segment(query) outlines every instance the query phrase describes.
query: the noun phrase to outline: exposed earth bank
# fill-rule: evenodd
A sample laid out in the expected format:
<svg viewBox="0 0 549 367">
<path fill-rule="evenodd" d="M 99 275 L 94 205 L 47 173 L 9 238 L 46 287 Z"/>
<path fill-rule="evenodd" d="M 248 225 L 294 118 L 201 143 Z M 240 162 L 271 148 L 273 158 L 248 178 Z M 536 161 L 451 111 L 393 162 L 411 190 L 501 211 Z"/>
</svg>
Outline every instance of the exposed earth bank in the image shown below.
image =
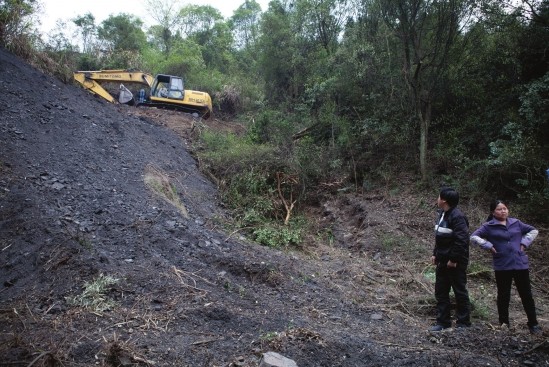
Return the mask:
<svg viewBox="0 0 549 367">
<path fill-rule="evenodd" d="M 299 367 L 340 366 L 549 366 L 549 347 L 544 336 L 529 336 L 519 301 L 513 297 L 513 330 L 497 329 L 493 285 L 488 259 L 472 249 L 479 272 L 470 277 L 471 293 L 475 300 L 474 327 L 431 335 L 426 331 L 434 319 L 433 286 L 428 264 L 433 216 L 432 197 L 413 197 L 403 188 L 397 193 L 381 192 L 340 195 L 309 211 L 319 238 L 302 249 L 273 250 L 250 242 L 222 225 L 231 218 L 219 204 L 216 188 L 199 170 L 188 150 L 193 128 L 225 129 L 229 124 L 213 119 L 203 124 L 183 114 L 108 104 L 78 87 L 64 84 L 34 69 L 4 50 L 0 52 L 0 366 L 258 366 L 263 353 L 273 350 L 295 361 Z M 534 275 L 540 320 L 545 327 L 547 301 L 544 272 Z M 546 255 L 546 234 L 543 230 L 532 255 L 535 268 Z M 473 224 L 482 216 L 470 210 Z M 102 283 L 104 292 L 92 293 Z"/>
</svg>

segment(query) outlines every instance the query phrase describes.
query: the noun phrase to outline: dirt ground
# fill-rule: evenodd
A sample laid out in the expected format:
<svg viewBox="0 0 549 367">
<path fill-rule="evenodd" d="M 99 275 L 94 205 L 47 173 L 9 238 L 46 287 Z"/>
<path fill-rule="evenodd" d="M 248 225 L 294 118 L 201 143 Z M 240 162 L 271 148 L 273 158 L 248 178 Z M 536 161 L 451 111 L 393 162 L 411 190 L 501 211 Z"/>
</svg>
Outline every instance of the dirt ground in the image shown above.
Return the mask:
<svg viewBox="0 0 549 367">
<path fill-rule="evenodd" d="M 429 265 L 435 197 L 412 195 L 404 184 L 377 192 L 349 193 L 329 197 L 319 206 L 308 209 L 313 234 L 304 249 L 275 250 L 252 243 L 226 225 L 231 217 L 220 204 L 215 186 L 200 172 L 197 162 L 189 152 L 191 139 L 202 129 L 243 129 L 238 125 L 218 120 L 198 121 L 177 112 L 112 105 L 75 86 L 65 85 L 0 49 L 0 310 L 0 366 L 258 366 L 264 352 L 275 351 L 295 361 L 299 367 L 342 366 L 549 366 L 549 345 L 544 335 L 530 336 L 517 295 L 512 298 L 512 330 L 497 329 L 493 278 L 488 258 L 473 248 L 469 282 L 474 308 L 473 327 L 432 334 L 426 331 L 434 321 L 433 270 Z M 547 328 L 547 230 L 542 228 L 540 237 L 531 250 L 533 283 L 541 325 Z M 479 222 L 484 214 L 475 203 L 463 202 L 462 209 L 469 214 L 472 225 Z M 168 191 L 176 195 L 170 200 L 161 195 Z"/>
</svg>

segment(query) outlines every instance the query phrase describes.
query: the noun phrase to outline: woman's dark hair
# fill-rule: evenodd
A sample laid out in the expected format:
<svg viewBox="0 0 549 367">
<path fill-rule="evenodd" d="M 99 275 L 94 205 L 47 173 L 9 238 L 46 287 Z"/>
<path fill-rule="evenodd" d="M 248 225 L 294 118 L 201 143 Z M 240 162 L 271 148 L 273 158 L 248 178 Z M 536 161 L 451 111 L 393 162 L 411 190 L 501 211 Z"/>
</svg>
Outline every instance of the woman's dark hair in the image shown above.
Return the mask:
<svg viewBox="0 0 549 367">
<path fill-rule="evenodd" d="M 452 208 L 457 206 L 459 202 L 459 193 L 455 190 L 452 188 L 443 188 L 442 190 L 441 188 L 439 195 L 442 200 L 446 201 L 447 204 Z"/>
<path fill-rule="evenodd" d="M 490 213 L 487 219 L 487 221 L 489 221 L 493 219 L 493 213 L 498 205 L 501 204 L 506 205 L 504 206 L 508 207 L 507 202 L 503 200 L 497 199 L 495 200 L 493 200 L 490 204 Z"/>
</svg>

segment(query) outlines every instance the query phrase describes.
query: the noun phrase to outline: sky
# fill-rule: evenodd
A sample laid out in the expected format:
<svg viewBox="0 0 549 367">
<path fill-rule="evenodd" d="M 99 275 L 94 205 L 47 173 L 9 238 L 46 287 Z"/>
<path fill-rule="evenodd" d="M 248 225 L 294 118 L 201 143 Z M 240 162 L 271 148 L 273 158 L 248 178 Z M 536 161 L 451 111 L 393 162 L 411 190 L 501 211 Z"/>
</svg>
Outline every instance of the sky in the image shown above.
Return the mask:
<svg viewBox="0 0 549 367">
<path fill-rule="evenodd" d="M 56 27 L 56 21 L 61 20 L 67 22 L 78 16 L 84 15 L 89 12 L 94 15 L 96 24 L 100 23 L 111 15 L 117 15 L 121 13 L 125 13 L 137 16 L 145 23 L 145 27 L 156 22 L 147 14 L 145 0 L 74 0 L 70 1 L 52 0 L 41 0 L 42 8 L 39 17 L 41 24 L 40 31 L 47 33 Z M 245 0 L 179 0 L 180 7 L 193 4 L 198 5 L 210 5 L 220 11 L 225 18 L 232 16 L 234 12 Z M 260 4 L 262 11 L 267 10 L 269 0 L 255 0 Z"/>
</svg>

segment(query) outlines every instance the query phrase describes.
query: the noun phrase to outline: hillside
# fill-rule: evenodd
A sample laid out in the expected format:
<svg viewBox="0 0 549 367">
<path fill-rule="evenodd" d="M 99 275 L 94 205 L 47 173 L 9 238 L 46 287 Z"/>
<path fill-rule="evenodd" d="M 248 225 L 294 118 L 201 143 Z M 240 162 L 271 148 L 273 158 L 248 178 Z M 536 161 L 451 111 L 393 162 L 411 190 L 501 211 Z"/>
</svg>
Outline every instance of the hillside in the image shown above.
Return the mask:
<svg viewBox="0 0 549 367">
<path fill-rule="evenodd" d="M 199 170 L 187 147 L 197 122 L 187 115 L 157 110 L 142 110 L 108 104 L 75 86 L 67 85 L 34 69 L 4 50 L 0 50 L 0 301 L 0 366 L 257 366 L 264 352 L 275 351 L 295 361 L 299 367 L 366 366 L 540 366 L 549 364 L 549 347 L 544 336 L 529 336 L 518 299 L 513 298 L 513 318 L 517 325 L 510 331 L 497 330 L 493 284 L 488 259 L 473 250 L 479 276 L 470 277 L 471 294 L 477 302 L 472 328 L 431 334 L 426 331 L 434 320 L 433 285 L 429 264 L 435 197 L 412 195 L 404 186 L 395 191 L 340 195 L 309 211 L 316 228 L 316 242 L 302 249 L 282 251 L 256 245 L 223 226 L 230 216 L 219 203 L 215 187 Z M 540 321 L 546 326 L 547 295 L 541 292 L 547 278 L 539 276 L 535 285 Z M 545 257 L 546 234 L 541 235 L 534 258 Z M 202 128 L 224 129 L 231 126 L 214 119 Z M 102 281 L 106 292 L 93 295 L 92 286 Z M 469 209 L 473 219 L 483 215 Z"/>
</svg>

